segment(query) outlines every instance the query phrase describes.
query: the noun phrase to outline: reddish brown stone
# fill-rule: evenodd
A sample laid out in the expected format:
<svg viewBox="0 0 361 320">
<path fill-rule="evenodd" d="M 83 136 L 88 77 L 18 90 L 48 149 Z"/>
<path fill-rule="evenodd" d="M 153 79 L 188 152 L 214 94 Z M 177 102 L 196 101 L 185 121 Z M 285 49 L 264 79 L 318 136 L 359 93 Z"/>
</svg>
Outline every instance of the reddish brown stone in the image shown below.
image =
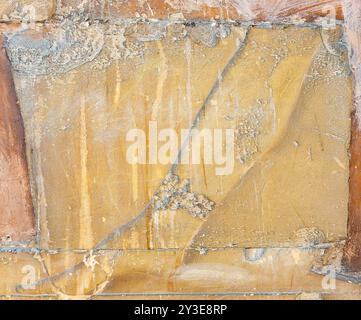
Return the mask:
<svg viewBox="0 0 361 320">
<path fill-rule="evenodd" d="M 35 232 L 34 214 L 32 205 L 29 181 L 26 158 L 23 124 L 13 82 L 10 65 L 3 47 L 3 37 L 0 36 L 0 123 L 0 240 L 13 241 L 22 241 L 31 239 Z"/>
<path fill-rule="evenodd" d="M 349 46 L 350 63 L 354 78 L 354 98 L 355 110 L 352 121 L 352 136 L 350 148 L 350 179 L 349 186 L 350 192 L 348 226 L 348 240 L 344 249 L 343 263 L 347 270 L 353 272 L 361 272 L 361 128 L 361 51 L 361 4 L 359 1 L 345 0 L 344 6 L 345 20 L 345 29 L 347 34 Z"/>
</svg>

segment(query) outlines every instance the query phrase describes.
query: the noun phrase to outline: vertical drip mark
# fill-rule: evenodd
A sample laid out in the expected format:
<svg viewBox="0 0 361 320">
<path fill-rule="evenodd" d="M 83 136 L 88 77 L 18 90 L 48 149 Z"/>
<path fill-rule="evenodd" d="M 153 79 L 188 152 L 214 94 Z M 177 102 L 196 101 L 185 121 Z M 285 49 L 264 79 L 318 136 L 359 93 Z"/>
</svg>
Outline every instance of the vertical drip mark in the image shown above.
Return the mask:
<svg viewBox="0 0 361 320">
<path fill-rule="evenodd" d="M 121 95 L 121 77 L 119 65 L 117 62 L 116 67 L 116 80 L 115 91 L 113 100 L 113 104 L 117 107 L 118 107 L 118 103 L 120 99 Z"/>
<path fill-rule="evenodd" d="M 37 236 L 43 247 L 48 248 L 50 240 L 50 235 L 49 231 L 46 211 L 47 207 L 47 203 L 45 191 L 46 188 L 44 179 L 42 157 L 42 151 L 41 147 L 42 143 L 42 127 L 43 117 L 40 110 L 42 106 L 35 105 L 34 115 L 31 123 L 33 132 L 34 149 L 37 151 L 32 154 L 36 154 L 32 160 L 36 167 L 36 174 L 37 198 L 37 205 L 38 227 L 39 228 Z M 35 84 L 33 82 L 32 84 L 35 92 Z M 40 99 L 40 104 L 44 103 Z"/>
<path fill-rule="evenodd" d="M 187 79 L 186 88 L 187 104 L 189 119 L 189 125 L 193 124 L 192 123 L 192 96 L 191 75 L 191 71 L 192 45 L 191 41 L 188 37 L 185 43 L 185 51 L 187 63 Z"/>
<path fill-rule="evenodd" d="M 88 170 L 87 166 L 88 152 L 87 137 L 86 114 L 86 109 L 85 98 L 83 95 L 81 99 L 80 116 L 80 154 L 81 176 L 81 202 L 79 218 L 79 245 L 81 249 L 88 249 L 92 248 L 93 244 L 92 226 L 91 217 L 90 202 L 88 182 Z"/>
<path fill-rule="evenodd" d="M 159 40 L 157 43 L 159 51 L 160 58 L 159 73 L 157 85 L 156 90 L 156 96 L 154 102 L 152 105 L 151 121 L 158 121 L 162 103 L 163 94 L 164 86 L 168 76 L 168 67 L 167 60 L 162 43 Z M 147 239 L 148 245 L 146 246 L 150 249 L 154 248 L 154 243 L 156 239 L 154 239 L 154 224 L 153 220 L 158 218 L 157 213 L 156 213 L 151 210 L 150 215 L 147 222 Z M 156 164 L 155 170 L 151 172 L 149 181 L 153 181 L 153 176 L 162 177 L 163 175 L 161 168 Z M 149 195 L 150 200 L 152 196 L 152 190 L 148 189 Z"/>
<path fill-rule="evenodd" d="M 137 164 L 133 164 L 131 165 L 132 169 L 132 196 L 133 202 L 136 202 L 138 199 L 138 166 Z"/>
<path fill-rule="evenodd" d="M 82 249 L 89 249 L 93 247 L 93 240 L 92 227 L 90 203 L 88 180 L 88 152 L 87 135 L 86 112 L 86 106 L 85 97 L 83 94 L 81 98 L 80 115 L 80 167 L 81 171 L 80 192 L 81 196 L 80 197 L 79 228 L 79 247 Z M 85 294 L 86 290 L 90 287 L 92 276 L 88 270 L 84 270 L 77 275 L 77 291 L 78 295 Z"/>
<path fill-rule="evenodd" d="M 130 191 L 131 193 L 131 197 L 133 202 L 135 202 L 138 200 L 139 196 L 138 182 L 139 178 L 139 171 L 138 173 L 139 168 L 137 163 L 133 163 L 132 165 L 131 163 L 131 179 L 132 183 L 131 184 L 132 186 Z M 136 121 L 133 109 L 131 106 L 129 109 L 129 118 L 130 126 L 132 129 L 137 127 Z M 116 94 L 117 96 L 118 88 L 117 90 Z M 120 95 L 120 91 L 119 89 L 119 93 Z"/>
<path fill-rule="evenodd" d="M 152 214 L 152 241 L 151 246 L 152 244 L 152 249 L 159 247 L 158 243 L 159 243 L 160 227 L 160 220 L 159 222 L 160 217 L 160 213 L 158 210 L 154 210 Z"/>
<path fill-rule="evenodd" d="M 187 113 L 189 118 L 188 120 L 189 126 L 192 126 L 193 121 L 192 104 L 192 95 L 191 74 L 192 52 L 192 44 L 191 40 L 187 37 L 185 44 L 185 52 L 187 64 L 187 75 L 186 90 L 187 104 L 187 108 L 188 112 Z M 192 176 L 198 176 L 193 173 L 195 169 L 193 165 L 192 167 L 191 161 L 189 161 L 188 168 L 189 176 L 187 177 L 191 180 Z M 191 148 L 191 144 L 189 144 L 188 147 Z M 189 157 L 191 154 L 190 152 Z"/>
<path fill-rule="evenodd" d="M 156 91 L 156 97 L 154 102 L 152 106 L 152 113 L 151 120 L 152 120 L 156 121 L 158 118 L 159 112 L 161 108 L 161 105 L 163 93 L 163 88 L 166 80 L 168 76 L 168 68 L 167 61 L 162 44 L 158 42 L 159 53 L 160 57 L 159 73 Z"/>
</svg>

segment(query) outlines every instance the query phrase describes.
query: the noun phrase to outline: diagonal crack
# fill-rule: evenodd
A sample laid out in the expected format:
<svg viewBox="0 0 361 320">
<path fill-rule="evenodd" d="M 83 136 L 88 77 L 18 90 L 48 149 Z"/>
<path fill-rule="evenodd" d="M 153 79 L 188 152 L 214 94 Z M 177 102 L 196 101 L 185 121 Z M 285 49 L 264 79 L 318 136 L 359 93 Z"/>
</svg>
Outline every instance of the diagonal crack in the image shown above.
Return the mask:
<svg viewBox="0 0 361 320">
<path fill-rule="evenodd" d="M 186 139 L 180 149 L 177 157 L 174 161 L 169 171 L 168 175 L 174 175 L 178 167 L 178 164 L 184 150 L 189 144 L 192 133 L 204 115 L 210 101 L 219 88 L 223 80 L 240 56 L 245 46 L 249 31 L 248 27 L 245 32 L 244 39 L 239 39 L 238 46 L 213 84 L 201 107 L 195 117 L 190 128 Z M 139 221 L 146 216 L 148 210 L 152 210 L 152 205 L 156 191 L 150 200 L 139 214 L 127 223 L 116 228 L 103 239 L 95 245 L 91 252 L 105 248 L 108 243 L 122 235 L 127 230 L 135 225 Z M 32 284 L 37 286 L 47 282 L 53 283 L 57 280 L 72 273 L 81 268 L 84 263 L 83 261 L 61 272 L 51 276 L 47 273 L 49 276 Z M 43 259 L 42 260 L 43 267 L 47 270 L 47 268 Z M 163 180 L 157 189 L 158 191 L 163 183 Z M 86 260 L 90 254 L 87 254 L 84 259 Z"/>
</svg>

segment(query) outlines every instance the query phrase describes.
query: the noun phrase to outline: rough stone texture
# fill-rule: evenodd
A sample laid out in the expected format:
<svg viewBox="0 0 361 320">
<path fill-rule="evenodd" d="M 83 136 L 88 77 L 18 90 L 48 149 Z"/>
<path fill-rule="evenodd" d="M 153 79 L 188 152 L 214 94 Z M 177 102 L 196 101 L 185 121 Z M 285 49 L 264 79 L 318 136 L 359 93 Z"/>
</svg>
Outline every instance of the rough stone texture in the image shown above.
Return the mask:
<svg viewBox="0 0 361 320">
<path fill-rule="evenodd" d="M 260 98 L 264 104 L 265 119 L 261 123 L 261 134 L 256 145 L 258 152 L 232 175 L 235 179 L 228 190 L 225 178 L 217 183 L 211 178 L 210 171 L 205 172 L 207 190 L 205 194 L 218 204 L 193 241 L 193 246 L 214 247 L 229 245 L 257 247 L 266 247 L 273 243 L 294 243 L 298 229 L 313 227 L 321 230 L 328 240 L 345 237 L 348 196 L 348 166 L 347 147 L 349 143 L 350 121 L 350 113 L 352 106 L 351 85 L 346 57 L 341 58 L 342 54 L 334 55 L 324 46 L 318 32 L 307 30 L 294 32 L 293 28 L 282 31 L 251 31 L 243 54 L 248 58 L 234 67 L 222 87 L 222 94 L 216 98 L 215 104 L 218 108 L 210 108 L 203 123 L 207 126 L 217 113 L 231 115 L 227 109 L 229 102 L 224 88 L 235 85 L 239 91 L 239 100 L 244 106 L 253 107 Z M 269 64 L 262 59 L 265 49 L 275 60 Z M 339 106 L 346 102 L 342 120 Z M 264 34 L 275 32 L 268 41 Z M 252 80 L 253 71 L 257 74 L 257 81 Z M 296 39 L 294 47 L 287 39 Z M 230 121 L 225 120 L 223 126 L 229 125 Z M 334 48 L 331 41 L 327 47 Z M 334 183 L 327 179 L 338 179 Z M 217 125 L 222 127 L 222 122 L 218 121 Z M 329 112 L 334 109 L 334 116 Z M 331 117 L 326 120 L 325 114 Z M 317 161 L 324 164 L 318 166 Z"/>
<path fill-rule="evenodd" d="M 42 60 L 33 60 L 31 50 L 25 64 L 18 64 L 17 55 L 23 56 L 24 46 L 36 47 L 46 41 L 25 33 L 8 39 L 7 47 L 16 72 L 16 86 L 25 122 L 28 152 L 36 210 L 41 222 L 41 246 L 47 248 L 145 248 L 222 247 L 233 246 L 246 247 L 291 245 L 297 242 L 297 231 L 306 227 L 319 229 L 326 242 L 344 239 L 346 234 L 348 187 L 348 149 L 350 126 L 349 117 L 352 105 L 351 82 L 346 53 L 340 42 L 340 29 L 328 32 L 317 29 L 275 27 L 271 29 L 252 28 L 246 37 L 245 28 L 233 27 L 215 40 L 208 40 L 220 33 L 221 26 L 209 25 L 203 31 L 202 43 L 189 36 L 196 27 L 170 23 L 167 27 L 140 23 L 114 26 L 98 31 L 105 44 L 103 50 L 90 62 L 85 58 L 83 64 L 70 71 L 63 69 L 67 48 L 57 44 L 54 54 L 59 59 L 56 71 L 46 76 L 37 71 Z M 201 107 L 206 111 L 197 124 L 198 129 L 231 128 L 258 133 L 255 139 L 234 142 L 245 144 L 241 149 L 248 156 L 236 159 L 234 172 L 226 176 L 215 175 L 215 165 L 178 165 L 175 172 L 182 180 L 190 178 L 193 191 L 216 203 L 211 215 L 204 221 L 192 217 L 184 211 L 165 207 L 161 210 L 152 210 L 149 205 L 169 169 L 170 165 L 131 165 L 126 160 L 128 143 L 124 140 L 129 129 L 140 128 L 147 132 L 150 120 L 157 120 L 159 129 L 171 127 L 177 130 L 188 128 Z M 149 28 L 162 31 L 161 40 L 149 40 L 146 36 Z M 264 115 L 243 120 L 254 109 Z M 56 33 L 64 27 L 50 26 L 49 32 Z M 229 60 L 239 51 L 228 69 Z M 89 40 L 85 35 L 79 38 L 85 43 Z M 59 216 L 65 217 L 59 225 Z"/>
<path fill-rule="evenodd" d="M 268 249 L 261 259 L 252 263 L 246 260 L 243 250 L 229 248 L 218 251 L 212 251 L 205 255 L 201 255 L 196 251 L 187 257 L 186 263 L 178 269 L 173 269 L 178 255 L 177 250 L 163 251 L 150 250 L 146 251 L 118 251 L 108 250 L 90 253 L 63 253 L 59 252 L 35 254 L 27 253 L 0 253 L 0 272 L 5 277 L 0 286 L 0 292 L 9 296 L 28 297 L 40 295 L 44 298 L 79 299 L 95 299 L 126 298 L 130 299 L 135 297 L 148 299 L 167 298 L 171 297 L 181 299 L 186 297 L 209 298 L 213 295 L 218 298 L 245 299 L 255 296 L 259 299 L 275 298 L 288 299 L 299 299 L 301 294 L 306 298 L 312 294 L 325 299 L 346 296 L 360 297 L 360 286 L 336 280 L 335 287 L 329 288 L 323 287 L 324 278 L 309 271 L 314 261 L 320 258 L 324 249 Z"/>
<path fill-rule="evenodd" d="M 34 21 L 43 21 L 48 19 L 52 17 L 55 12 L 55 0 L 0 0 L 0 22 L 19 21 L 25 21 L 29 22 Z"/>
<path fill-rule="evenodd" d="M 324 277 L 310 272 L 316 260 L 322 260 L 327 243 L 346 238 L 348 186 L 348 155 L 352 86 L 341 29 L 331 31 L 299 27 L 244 28 L 231 24 L 179 22 L 184 18 L 220 18 L 230 7 L 220 10 L 216 2 L 188 2 L 188 10 L 179 2 L 113 1 L 102 7 L 102 1 L 63 2 L 58 1 L 58 17 L 71 13 L 68 18 L 19 33 L 7 34 L 6 45 L 16 80 L 16 87 L 25 121 L 27 148 L 35 210 L 39 221 L 39 243 L 21 249 L 12 248 L 13 253 L 0 253 L 0 272 L 5 279 L 0 286 L 1 298 L 85 299 L 126 298 L 168 298 L 309 299 L 359 298 L 360 286 L 337 280 L 335 289 L 323 287 Z M 157 120 L 159 128 L 188 128 L 194 119 L 196 128 L 235 128 L 236 170 L 229 176 L 215 176 L 215 165 L 206 164 L 203 158 L 201 165 L 177 165 L 131 165 L 124 159 L 127 152 L 126 132 L 136 127 L 147 131 L 151 120 Z M 302 8 L 294 1 L 274 1 L 279 10 L 251 10 L 250 20 L 279 19 L 294 12 L 292 19 L 302 19 L 303 12 L 308 12 L 308 20 L 314 20 L 313 12 L 319 16 L 322 3 L 339 5 L 337 1 L 305 2 Z M 149 23 L 142 20 L 120 21 L 120 17 L 134 17 L 140 5 L 146 16 L 174 19 Z M 243 18 L 244 7 L 236 7 L 238 1 L 230 1 L 233 12 L 228 17 Z M 88 15 L 103 22 L 88 21 Z M 117 24 L 105 22 L 109 18 Z"/>
<path fill-rule="evenodd" d="M 153 0 L 144 1 L 134 0 L 127 1 L 121 0 L 59 0 L 57 9 L 57 13 L 61 15 L 65 15 L 75 11 L 82 11 L 89 15 L 92 19 L 117 20 L 126 18 L 143 17 L 161 19 L 166 19 L 170 18 L 177 19 L 201 19 L 208 20 L 212 19 L 223 20 L 262 21 L 281 21 L 279 20 L 298 22 L 313 21 L 321 16 L 326 16 L 333 13 L 337 19 L 343 19 L 342 0 L 284 0 L 228 0 L 224 1 L 216 0 L 163 0 L 165 1 Z"/>
</svg>

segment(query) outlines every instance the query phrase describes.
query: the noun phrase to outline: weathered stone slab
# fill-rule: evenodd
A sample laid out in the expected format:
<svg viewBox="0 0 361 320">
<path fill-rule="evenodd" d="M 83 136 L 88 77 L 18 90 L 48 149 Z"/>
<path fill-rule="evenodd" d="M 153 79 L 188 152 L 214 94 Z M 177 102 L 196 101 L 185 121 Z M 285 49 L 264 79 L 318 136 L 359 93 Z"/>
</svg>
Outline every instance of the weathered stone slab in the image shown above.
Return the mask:
<svg viewBox="0 0 361 320">
<path fill-rule="evenodd" d="M 181 248 L 190 246 L 223 248 L 228 246 L 255 247 L 305 245 L 342 239 L 346 237 L 348 190 L 348 155 L 352 85 L 347 60 L 347 54 L 340 41 L 340 30 L 332 31 L 292 27 L 252 28 L 246 37 L 244 28 L 209 23 L 190 26 L 167 22 L 122 24 L 105 26 L 76 21 L 77 32 L 71 22 L 51 27 L 41 35 L 25 33 L 9 38 L 7 47 L 16 75 L 16 85 L 25 122 L 28 151 L 36 209 L 41 221 L 41 245 L 45 247 L 74 249 L 109 248 Z M 215 174 L 217 166 L 204 163 L 178 166 L 172 179 L 180 179 L 174 186 L 179 189 L 188 177 L 191 183 L 190 190 L 197 194 L 193 201 L 204 197 L 215 203 L 208 218 L 200 219 L 194 216 L 199 204 L 185 203 L 176 211 L 172 206 L 178 201 L 154 202 L 154 195 L 162 197 L 159 187 L 170 169 L 170 164 L 130 164 L 126 157 L 129 145 L 126 139 L 128 131 L 137 128 L 145 131 L 148 140 L 151 121 L 157 121 L 158 129 L 172 128 L 179 135 L 182 128 L 189 128 L 196 114 L 200 114 L 197 129 L 233 129 L 240 134 L 235 139 L 235 164 L 232 174 L 222 176 Z M 61 35 L 65 33 L 70 37 L 65 44 Z M 49 46 L 59 51 L 44 53 Z M 47 64 L 51 67 L 49 75 L 43 67 Z M 26 53 L 28 59 L 18 59 Z"/>
</svg>

